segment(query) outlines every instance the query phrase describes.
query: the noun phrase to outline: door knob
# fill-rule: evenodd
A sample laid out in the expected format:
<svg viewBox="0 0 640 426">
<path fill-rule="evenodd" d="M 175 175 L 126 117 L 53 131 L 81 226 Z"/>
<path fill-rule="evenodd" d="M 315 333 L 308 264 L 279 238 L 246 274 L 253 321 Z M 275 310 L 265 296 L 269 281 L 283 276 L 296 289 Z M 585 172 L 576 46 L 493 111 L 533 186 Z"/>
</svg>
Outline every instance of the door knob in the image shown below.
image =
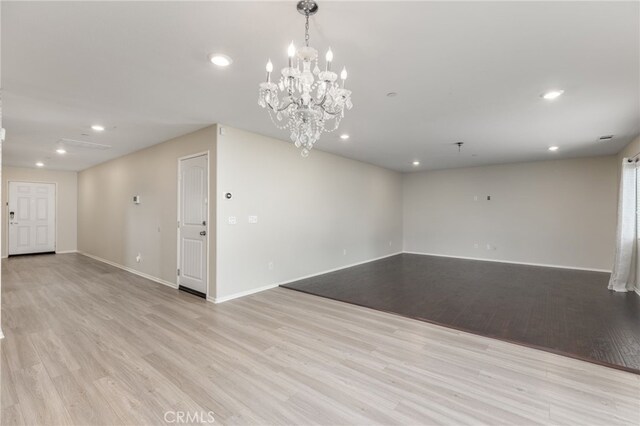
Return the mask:
<svg viewBox="0 0 640 426">
<path fill-rule="evenodd" d="M 206 231 L 201 231 L 200 234 L 202 236 L 206 236 Z"/>
</svg>

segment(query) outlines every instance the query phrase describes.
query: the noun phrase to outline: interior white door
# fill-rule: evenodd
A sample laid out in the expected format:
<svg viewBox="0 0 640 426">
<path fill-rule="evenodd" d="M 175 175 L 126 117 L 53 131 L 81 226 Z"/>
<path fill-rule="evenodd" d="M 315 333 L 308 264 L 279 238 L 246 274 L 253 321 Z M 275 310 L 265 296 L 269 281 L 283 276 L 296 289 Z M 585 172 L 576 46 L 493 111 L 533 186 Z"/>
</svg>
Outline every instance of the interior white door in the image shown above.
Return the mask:
<svg viewBox="0 0 640 426">
<path fill-rule="evenodd" d="M 9 203 L 8 207 L 9 233 L 9 255 L 51 252 L 55 251 L 56 242 L 55 215 L 55 183 L 9 182 Z"/>
<path fill-rule="evenodd" d="M 207 285 L 208 207 L 208 155 L 194 157 L 180 160 L 179 187 L 179 260 L 178 285 L 198 292 L 205 296 L 207 292 Z"/>
</svg>

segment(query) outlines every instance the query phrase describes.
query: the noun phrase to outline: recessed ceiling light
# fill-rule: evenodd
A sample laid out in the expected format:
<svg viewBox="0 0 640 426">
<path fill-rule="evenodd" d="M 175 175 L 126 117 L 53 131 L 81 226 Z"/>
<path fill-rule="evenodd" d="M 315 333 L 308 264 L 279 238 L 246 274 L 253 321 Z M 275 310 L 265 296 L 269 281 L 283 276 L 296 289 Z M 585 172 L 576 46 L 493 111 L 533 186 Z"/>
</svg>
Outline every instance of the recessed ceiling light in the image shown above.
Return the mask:
<svg viewBox="0 0 640 426">
<path fill-rule="evenodd" d="M 347 134 L 341 134 L 340 137 L 340 139 L 344 140 L 348 140 L 350 136 Z"/>
<path fill-rule="evenodd" d="M 230 65 L 233 61 L 232 60 L 229 56 L 222 54 L 212 54 L 209 56 L 209 60 L 214 64 L 221 67 L 225 67 Z"/>
<path fill-rule="evenodd" d="M 44 165 L 44 163 L 42 162 L 37 162 L 34 164 L 38 167 L 43 167 Z"/>
<path fill-rule="evenodd" d="M 67 151 L 63 148 L 60 148 L 56 149 L 56 151 L 57 153 L 63 155 L 61 154 L 66 154 Z"/>
<path fill-rule="evenodd" d="M 556 151 L 560 148 L 557 146 L 551 146 L 547 149 L 550 151 Z"/>
<path fill-rule="evenodd" d="M 420 161 L 416 160 L 415 159 L 412 163 L 413 166 L 418 166 L 420 165 Z"/>
<path fill-rule="evenodd" d="M 543 98 L 547 100 L 552 100 L 557 98 L 563 94 L 564 92 L 564 90 L 553 90 L 546 92 L 540 96 Z"/>
<path fill-rule="evenodd" d="M 390 92 L 385 95 L 388 97 L 393 97 L 397 96 L 397 92 Z"/>
<path fill-rule="evenodd" d="M 95 124 L 97 125 L 92 125 L 91 128 L 92 130 L 100 132 L 105 130 L 104 126 Z"/>
</svg>

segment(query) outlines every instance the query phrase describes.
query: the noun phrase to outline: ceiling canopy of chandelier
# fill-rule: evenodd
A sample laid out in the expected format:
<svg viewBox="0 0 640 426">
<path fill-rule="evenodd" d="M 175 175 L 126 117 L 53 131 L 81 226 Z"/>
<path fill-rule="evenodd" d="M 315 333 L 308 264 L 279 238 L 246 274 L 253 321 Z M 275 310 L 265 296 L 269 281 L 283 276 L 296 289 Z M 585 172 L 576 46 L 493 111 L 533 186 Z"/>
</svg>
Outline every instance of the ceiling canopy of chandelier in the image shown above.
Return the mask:
<svg viewBox="0 0 640 426">
<path fill-rule="evenodd" d="M 346 109 L 352 109 L 351 91 L 344 88 L 347 72 L 344 67 L 340 74 L 341 83 L 338 82 L 338 75 L 332 71 L 333 54 L 330 48 L 326 54 L 325 70 L 321 71 L 318 65 L 318 51 L 309 45 L 309 17 L 318 11 L 318 4 L 312 0 L 300 0 L 297 5 L 298 12 L 305 16 L 305 45 L 296 51 L 293 41 L 288 47 L 288 66 L 282 69 L 278 82 L 272 82 L 271 75 L 274 66 L 269 59 L 266 68 L 267 74 L 266 81 L 260 84 L 258 104 L 267 109 L 274 125 L 280 129 L 288 129 L 290 136 L 296 147 L 301 148 L 301 155 L 306 157 L 323 132 L 332 132 L 337 130 Z"/>
</svg>

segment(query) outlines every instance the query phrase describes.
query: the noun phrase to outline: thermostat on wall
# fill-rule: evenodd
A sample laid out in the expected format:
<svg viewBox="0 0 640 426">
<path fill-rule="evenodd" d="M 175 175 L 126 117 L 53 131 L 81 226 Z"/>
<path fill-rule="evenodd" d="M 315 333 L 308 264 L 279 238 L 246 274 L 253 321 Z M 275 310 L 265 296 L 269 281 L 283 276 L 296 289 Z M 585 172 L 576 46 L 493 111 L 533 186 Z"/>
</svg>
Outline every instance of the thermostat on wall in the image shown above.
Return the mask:
<svg viewBox="0 0 640 426">
<path fill-rule="evenodd" d="M 133 195 L 133 200 L 134 204 L 140 204 L 141 202 L 140 196 L 139 195 L 135 195 L 134 197 Z"/>
</svg>

